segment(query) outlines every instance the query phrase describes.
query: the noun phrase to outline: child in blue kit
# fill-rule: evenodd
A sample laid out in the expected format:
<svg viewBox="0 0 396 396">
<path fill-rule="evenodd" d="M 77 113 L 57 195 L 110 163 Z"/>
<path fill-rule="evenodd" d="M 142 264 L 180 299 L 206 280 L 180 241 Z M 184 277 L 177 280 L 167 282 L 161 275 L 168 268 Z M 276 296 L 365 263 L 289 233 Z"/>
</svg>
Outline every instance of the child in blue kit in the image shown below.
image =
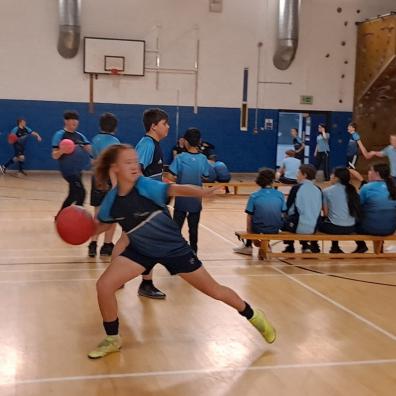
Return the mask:
<svg viewBox="0 0 396 396">
<path fill-rule="evenodd" d="M 190 184 L 198 186 L 202 186 L 202 179 L 209 177 L 209 164 L 206 156 L 199 151 L 199 146 L 201 138 L 201 134 L 199 130 L 195 128 L 189 128 L 184 135 L 185 147 L 187 151 L 180 154 L 174 159 L 169 168 L 169 171 L 178 184 Z M 202 200 L 199 198 L 181 197 L 177 197 L 175 201 L 173 218 L 181 230 L 187 216 L 189 231 L 189 239 L 191 248 L 197 253 L 198 233 L 198 228 L 202 206 Z"/>
<path fill-rule="evenodd" d="M 40 143 L 42 139 L 38 132 L 34 131 L 28 127 L 24 118 L 17 119 L 17 126 L 12 129 L 10 134 L 15 135 L 17 138 L 16 142 L 13 144 L 14 154 L 4 165 L 0 165 L 0 172 L 4 174 L 6 173 L 8 167 L 14 163 L 18 165 L 18 172 L 21 174 L 26 175 L 26 174 L 23 168 L 23 165 L 25 161 L 25 148 L 27 140 L 30 136 L 34 136 Z"/>
<path fill-rule="evenodd" d="M 115 115 L 111 113 L 102 114 L 99 122 L 100 124 L 100 132 L 92 138 L 92 154 L 95 161 L 102 151 L 103 151 L 110 146 L 116 144 L 121 144 L 118 138 L 114 136 L 117 127 L 118 121 Z M 90 203 L 94 208 L 95 217 L 98 214 L 100 206 L 107 192 L 97 189 L 95 177 L 92 177 L 91 188 Z M 105 233 L 104 242 L 100 250 L 100 256 L 111 256 L 114 247 L 113 240 L 115 229 L 115 225 Z M 88 253 L 89 257 L 95 257 L 97 253 L 97 240 L 98 236 L 94 235 L 91 239 L 91 241 L 88 247 Z"/>
<path fill-rule="evenodd" d="M 79 124 L 79 114 L 74 111 L 66 111 L 64 114 L 64 127 L 55 133 L 52 140 L 52 158 L 58 161 L 60 171 L 63 177 L 69 185 L 69 191 L 67 196 L 62 205 L 61 210 L 66 207 L 70 206 L 74 204 L 82 206 L 85 200 L 86 192 L 82 180 L 82 171 L 89 163 L 89 157 L 91 150 L 91 145 L 87 138 L 81 133 L 76 130 Z M 60 147 L 60 142 L 65 139 L 73 140 L 76 149 L 70 154 L 66 154 Z"/>
<path fill-rule="evenodd" d="M 211 195 L 217 189 L 204 189 L 191 185 L 166 184 L 141 175 L 139 162 L 135 150 L 128 145 L 112 145 L 99 156 L 96 167 L 96 179 L 99 185 L 108 188 L 108 180 L 115 178 L 117 187 L 107 193 L 98 215 L 98 233 L 106 231 L 113 223 L 118 222 L 128 238 L 128 242 L 121 254 L 113 258 L 110 265 L 101 276 L 96 285 L 99 306 L 103 321 L 106 337 L 88 356 L 93 359 L 102 358 L 107 355 L 120 350 L 122 343 L 119 333 L 119 324 L 116 292 L 123 284 L 147 271 L 151 271 L 154 265 L 160 263 L 173 275 L 178 275 L 195 288 L 203 293 L 232 307 L 251 323 L 268 343 L 273 343 L 276 338 L 276 331 L 260 310 L 253 308 L 231 289 L 218 283 L 205 269 L 201 262 L 182 236 L 179 229 L 170 216 L 165 204 L 169 196 L 186 196 L 199 198 Z M 183 320 L 188 321 L 189 310 L 185 307 Z"/>
<path fill-rule="evenodd" d="M 251 194 L 248 201 L 247 206 L 245 211 L 247 215 L 247 232 L 252 233 L 273 234 L 278 233 L 282 226 L 283 222 L 283 212 L 286 211 L 286 204 L 284 194 L 276 189 L 272 188 L 275 178 L 275 172 L 271 169 L 264 168 L 260 170 L 255 183 L 262 188 Z M 252 255 L 252 240 L 247 240 L 242 246 L 234 249 L 235 253 L 247 255 Z"/>
</svg>

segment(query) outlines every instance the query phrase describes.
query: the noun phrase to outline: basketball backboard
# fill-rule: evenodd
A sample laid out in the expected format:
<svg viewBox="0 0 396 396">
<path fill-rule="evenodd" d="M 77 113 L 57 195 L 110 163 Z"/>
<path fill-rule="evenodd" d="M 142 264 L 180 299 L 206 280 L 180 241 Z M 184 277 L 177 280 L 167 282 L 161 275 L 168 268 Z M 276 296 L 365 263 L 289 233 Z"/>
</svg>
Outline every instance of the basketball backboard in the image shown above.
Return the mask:
<svg viewBox="0 0 396 396">
<path fill-rule="evenodd" d="M 95 74 L 117 74 L 131 76 L 143 76 L 145 72 L 145 41 L 136 40 L 104 38 L 88 37 L 84 37 L 84 73 Z"/>
</svg>

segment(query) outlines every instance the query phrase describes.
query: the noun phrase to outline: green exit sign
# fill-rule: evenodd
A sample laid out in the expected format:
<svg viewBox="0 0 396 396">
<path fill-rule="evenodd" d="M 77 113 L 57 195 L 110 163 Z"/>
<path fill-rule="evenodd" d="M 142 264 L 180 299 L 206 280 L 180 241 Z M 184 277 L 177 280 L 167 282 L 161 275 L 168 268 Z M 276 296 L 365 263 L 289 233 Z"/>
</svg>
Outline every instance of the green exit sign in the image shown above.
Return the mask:
<svg viewBox="0 0 396 396">
<path fill-rule="evenodd" d="M 300 104 L 308 105 L 312 105 L 313 103 L 313 96 L 305 95 L 301 95 L 300 98 Z"/>
</svg>

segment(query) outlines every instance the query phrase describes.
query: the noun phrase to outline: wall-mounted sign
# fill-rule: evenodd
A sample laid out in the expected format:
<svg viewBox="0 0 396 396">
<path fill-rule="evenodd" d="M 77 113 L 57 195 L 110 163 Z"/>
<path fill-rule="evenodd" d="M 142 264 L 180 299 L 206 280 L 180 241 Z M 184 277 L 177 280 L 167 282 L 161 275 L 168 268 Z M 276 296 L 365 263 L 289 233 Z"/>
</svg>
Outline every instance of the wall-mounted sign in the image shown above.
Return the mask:
<svg viewBox="0 0 396 396">
<path fill-rule="evenodd" d="M 265 120 L 264 127 L 265 130 L 273 130 L 273 119 L 266 118 Z"/>
<path fill-rule="evenodd" d="M 307 95 L 301 95 L 300 98 L 300 104 L 307 105 L 312 105 L 313 103 L 313 96 Z"/>
</svg>

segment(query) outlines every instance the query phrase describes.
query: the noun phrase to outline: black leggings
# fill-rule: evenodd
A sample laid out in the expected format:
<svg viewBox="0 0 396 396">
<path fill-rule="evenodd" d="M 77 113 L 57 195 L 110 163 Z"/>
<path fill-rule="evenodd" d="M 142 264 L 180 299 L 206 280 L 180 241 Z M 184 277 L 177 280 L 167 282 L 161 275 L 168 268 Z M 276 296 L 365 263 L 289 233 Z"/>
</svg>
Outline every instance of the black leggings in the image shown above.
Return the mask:
<svg viewBox="0 0 396 396">
<path fill-rule="evenodd" d="M 191 248 L 197 253 L 198 233 L 198 229 L 200 217 L 201 212 L 197 212 L 193 213 L 175 210 L 174 209 L 173 219 L 178 226 L 181 231 L 186 217 L 187 217 L 188 224 L 189 230 L 189 240 Z"/>
<path fill-rule="evenodd" d="M 83 206 L 86 194 L 86 191 L 82 182 L 82 177 L 81 172 L 80 174 L 67 176 L 63 175 L 63 177 L 69 185 L 69 191 L 68 195 L 62 205 L 62 209 L 71 205 L 75 204 L 79 206 Z"/>
<path fill-rule="evenodd" d="M 315 167 L 316 165 L 317 170 L 320 170 L 322 166 L 323 167 L 324 175 L 326 181 L 330 179 L 329 164 L 329 154 L 326 152 L 318 152 L 316 156 Z"/>
<path fill-rule="evenodd" d="M 327 220 L 328 221 L 325 220 L 319 223 L 319 231 L 327 234 L 342 235 L 347 235 L 352 234 L 356 232 L 356 227 L 354 226 L 342 226 L 336 225 Z M 332 241 L 332 247 L 339 247 L 338 241 Z"/>
</svg>

